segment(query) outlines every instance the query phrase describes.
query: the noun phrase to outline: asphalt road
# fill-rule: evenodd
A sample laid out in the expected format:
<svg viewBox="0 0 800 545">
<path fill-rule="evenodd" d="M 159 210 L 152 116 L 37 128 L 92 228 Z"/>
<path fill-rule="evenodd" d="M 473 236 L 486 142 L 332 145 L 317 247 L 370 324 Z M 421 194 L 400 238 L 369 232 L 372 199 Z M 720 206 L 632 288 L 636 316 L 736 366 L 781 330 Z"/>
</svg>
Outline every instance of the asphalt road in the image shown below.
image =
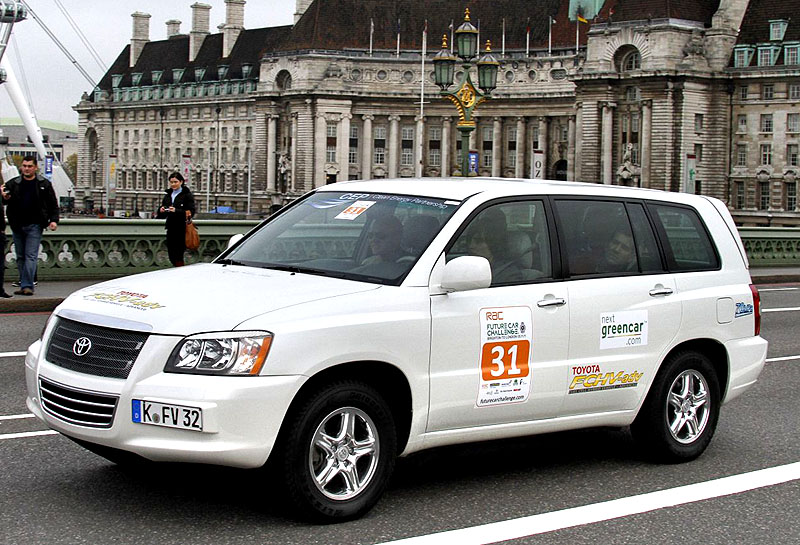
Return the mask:
<svg viewBox="0 0 800 545">
<path fill-rule="evenodd" d="M 46 428 L 35 419 L 25 418 L 23 357 L 7 354 L 22 351 L 39 335 L 48 314 L 2 315 L 0 321 L 0 544 L 79 544 L 86 543 L 185 544 L 372 544 L 466 528 L 465 535 L 440 534 L 429 543 L 485 543 L 527 533 L 505 534 L 484 525 L 661 491 L 675 495 L 677 505 L 605 520 L 514 539 L 508 543 L 576 544 L 603 543 L 623 544 L 701 542 L 705 544 L 800 543 L 800 479 L 730 495 L 711 494 L 709 499 L 688 503 L 689 493 L 678 487 L 761 470 L 800 462 L 800 436 L 797 432 L 800 403 L 800 337 L 797 326 L 800 315 L 800 284 L 777 289 L 761 286 L 764 310 L 789 309 L 764 313 L 762 334 L 770 341 L 769 361 L 756 387 L 723 408 L 714 441 L 703 456 L 690 464 L 660 466 L 643 461 L 625 430 L 600 429 L 552 434 L 522 439 L 436 449 L 400 460 L 392 484 L 379 505 L 362 520 L 336 525 L 312 526 L 290 518 L 263 472 L 199 466 L 148 465 L 137 469 L 122 469 L 86 451 L 60 435 L 16 436 Z M 582 521 L 578 510 L 573 523 Z"/>
</svg>

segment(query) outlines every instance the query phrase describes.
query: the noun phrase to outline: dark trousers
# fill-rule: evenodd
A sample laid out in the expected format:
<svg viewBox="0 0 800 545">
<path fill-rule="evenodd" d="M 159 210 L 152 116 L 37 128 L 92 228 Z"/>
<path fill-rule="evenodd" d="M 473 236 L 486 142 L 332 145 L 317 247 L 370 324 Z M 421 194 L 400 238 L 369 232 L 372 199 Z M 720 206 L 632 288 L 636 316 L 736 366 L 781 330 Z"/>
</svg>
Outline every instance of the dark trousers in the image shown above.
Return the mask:
<svg viewBox="0 0 800 545">
<path fill-rule="evenodd" d="M 166 241 L 169 259 L 173 266 L 182 266 L 184 263 L 185 241 L 185 224 L 167 226 Z"/>
</svg>

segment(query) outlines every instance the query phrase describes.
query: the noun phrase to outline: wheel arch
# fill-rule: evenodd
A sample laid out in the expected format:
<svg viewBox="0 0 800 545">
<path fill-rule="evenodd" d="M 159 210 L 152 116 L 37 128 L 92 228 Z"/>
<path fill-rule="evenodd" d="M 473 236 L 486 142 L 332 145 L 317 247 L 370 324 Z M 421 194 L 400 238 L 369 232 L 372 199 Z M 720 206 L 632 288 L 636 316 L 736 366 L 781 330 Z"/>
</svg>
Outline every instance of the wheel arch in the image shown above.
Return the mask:
<svg viewBox="0 0 800 545">
<path fill-rule="evenodd" d="M 706 338 L 687 340 L 672 348 L 666 356 L 663 361 L 666 361 L 676 353 L 688 350 L 692 350 L 703 354 L 708 357 L 717 373 L 720 389 L 720 399 L 725 399 L 728 387 L 729 371 L 730 364 L 727 352 L 723 344 L 714 339 Z"/>
<path fill-rule="evenodd" d="M 406 446 L 410 433 L 412 414 L 412 405 L 411 388 L 407 378 L 399 368 L 387 362 L 366 360 L 343 363 L 325 369 L 310 377 L 302 386 L 290 404 L 287 415 L 292 414 L 306 399 L 323 385 L 339 380 L 346 379 L 361 381 L 375 388 L 386 401 L 391 410 L 396 428 L 398 452 L 402 452 Z M 285 418 L 281 432 L 288 419 Z"/>
</svg>

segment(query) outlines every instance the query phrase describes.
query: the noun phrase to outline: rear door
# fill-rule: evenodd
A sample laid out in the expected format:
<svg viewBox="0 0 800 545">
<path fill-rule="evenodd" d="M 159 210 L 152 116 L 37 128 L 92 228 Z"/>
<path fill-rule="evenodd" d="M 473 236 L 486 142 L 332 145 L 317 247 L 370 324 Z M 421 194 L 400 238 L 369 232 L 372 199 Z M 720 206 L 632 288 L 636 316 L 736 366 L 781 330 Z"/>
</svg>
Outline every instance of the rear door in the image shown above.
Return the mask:
<svg viewBox="0 0 800 545">
<path fill-rule="evenodd" d="M 634 201 L 578 199 L 556 199 L 554 203 L 569 282 L 570 304 L 570 331 L 568 373 L 564 405 L 561 414 L 570 415 L 633 409 L 638 405 L 660 362 L 679 330 L 681 322 L 681 305 L 673 275 L 667 272 L 653 227 L 643 203 Z"/>
</svg>

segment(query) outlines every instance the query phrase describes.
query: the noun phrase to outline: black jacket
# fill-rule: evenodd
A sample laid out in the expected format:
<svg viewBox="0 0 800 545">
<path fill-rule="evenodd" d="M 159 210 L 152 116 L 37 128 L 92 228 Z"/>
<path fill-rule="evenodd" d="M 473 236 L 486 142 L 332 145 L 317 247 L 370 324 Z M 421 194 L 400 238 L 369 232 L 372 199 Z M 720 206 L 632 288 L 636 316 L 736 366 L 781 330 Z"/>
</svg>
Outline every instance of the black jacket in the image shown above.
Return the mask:
<svg viewBox="0 0 800 545">
<path fill-rule="evenodd" d="M 22 198 L 20 194 L 20 185 L 22 181 L 20 176 L 14 178 L 6 183 L 6 190 L 10 195 L 10 199 L 6 202 L 8 223 L 13 229 L 32 224 L 38 224 L 44 229 L 52 222 L 59 223 L 59 208 L 54 189 L 50 181 L 38 174 L 36 174 L 36 189 L 39 206 L 37 217 L 22 217 Z"/>
<path fill-rule="evenodd" d="M 161 204 L 164 208 L 175 207 L 175 213 L 168 212 L 158 213 L 158 218 L 166 218 L 165 228 L 184 226 L 186 221 L 186 216 L 185 211 L 190 210 L 193 218 L 195 214 L 195 199 L 188 187 L 184 184 L 181 192 L 176 196 L 174 204 L 171 197 L 172 189 L 168 188 Z"/>
</svg>

